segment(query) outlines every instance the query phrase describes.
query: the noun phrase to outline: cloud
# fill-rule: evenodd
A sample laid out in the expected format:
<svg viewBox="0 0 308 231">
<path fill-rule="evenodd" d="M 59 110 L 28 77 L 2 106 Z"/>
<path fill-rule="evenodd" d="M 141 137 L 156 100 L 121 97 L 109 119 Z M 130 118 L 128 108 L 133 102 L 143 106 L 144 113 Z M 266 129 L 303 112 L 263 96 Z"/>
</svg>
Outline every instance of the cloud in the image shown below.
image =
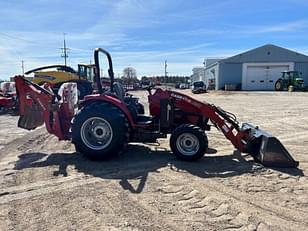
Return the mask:
<svg viewBox="0 0 308 231">
<path fill-rule="evenodd" d="M 63 45 L 63 33 L 66 32 L 67 45 L 70 49 L 68 62 L 71 66 L 76 68 L 78 63 L 86 63 L 93 62 L 93 51 L 95 47 L 102 47 L 110 51 L 114 59 L 115 69 L 119 74 L 124 67 L 131 66 L 135 67 L 140 75 L 148 74 L 163 73 L 163 63 L 167 58 L 169 73 L 190 75 L 192 67 L 202 65 L 203 59 L 207 57 L 224 57 L 234 55 L 262 43 L 273 43 L 277 41 L 282 45 L 297 46 L 299 37 L 305 43 L 308 19 L 299 17 L 292 21 L 289 17 L 285 17 L 284 22 L 276 18 L 271 18 L 267 15 L 270 20 L 253 20 L 249 18 L 245 20 L 248 15 L 260 16 L 260 12 L 276 16 L 269 11 L 269 7 L 264 8 L 262 3 L 247 3 L 246 1 L 229 0 L 220 2 L 173 0 L 168 1 L 158 0 L 121 0 L 117 1 L 101 0 L 72 1 L 56 0 L 51 2 L 47 0 L 21 2 L 16 0 L 0 2 L 0 13 L 2 17 L 0 24 L 0 78 L 5 78 L 21 72 L 21 60 L 25 61 L 26 70 L 39 66 L 63 63 L 60 49 Z M 238 8 L 240 3 L 245 9 Z M 274 9 L 280 10 L 282 5 Z"/>
<path fill-rule="evenodd" d="M 265 33 L 282 33 L 286 32 L 286 33 L 302 31 L 302 30 L 306 30 L 308 27 L 308 19 L 302 19 L 304 20 L 293 21 L 275 24 L 269 25 L 267 25 L 247 26 L 244 28 L 242 28 L 241 33 L 264 34 Z"/>
<path fill-rule="evenodd" d="M 215 28 L 202 28 L 191 30 L 184 30 L 175 33 L 180 36 L 198 36 L 200 37 L 205 36 L 220 37 L 224 37 L 243 38 L 243 37 L 267 34 L 274 36 L 275 34 L 288 33 L 297 33 L 296 36 L 300 36 L 299 33 L 304 32 L 308 29 L 308 19 L 301 19 L 303 20 L 289 21 L 269 24 L 257 25 L 259 24 L 242 25 L 238 25 L 234 24 L 226 25 Z M 285 37 L 289 34 L 284 34 Z"/>
<path fill-rule="evenodd" d="M 158 62 L 168 57 L 173 58 L 178 55 L 187 57 L 208 44 L 200 44 L 194 47 L 189 47 L 178 49 L 166 49 L 168 50 L 155 49 L 151 46 L 158 46 L 166 42 L 160 38 L 156 39 L 143 39 L 138 36 L 130 31 L 140 28 L 147 29 L 151 27 L 156 27 L 165 23 L 152 16 L 161 11 L 165 6 L 169 4 L 164 1 L 121 0 L 108 5 L 108 8 L 99 16 L 95 16 L 92 23 L 78 31 L 66 31 L 67 44 L 71 49 L 69 55 L 69 63 L 74 66 L 79 62 L 88 62 L 93 59 L 93 49 L 96 47 L 103 47 L 112 52 L 118 59 L 123 66 L 118 67 L 119 71 L 129 63 L 136 66 L 140 62 L 147 63 L 154 62 Z M 1 12 L 6 11 L 8 15 L 22 16 L 25 20 L 28 28 L 28 24 L 32 25 L 32 29 L 27 28 L 26 30 L 20 28 L 21 25 L 15 25 L 4 33 L 0 34 L 2 48 L 1 53 L 0 62 L 15 64 L 0 69 L 0 78 L 7 78 L 12 75 L 20 73 L 21 60 L 24 60 L 26 69 L 31 69 L 40 66 L 59 63 L 63 62 L 60 56 L 60 48 L 63 42 L 63 32 L 49 28 L 42 28 L 43 24 L 49 25 L 51 21 L 55 20 L 59 21 L 63 12 L 47 13 L 40 20 L 36 17 L 28 17 L 34 10 L 26 11 L 19 7 L 3 10 L 2 8 Z M 62 22 L 66 25 L 71 21 L 69 19 Z M 55 5 L 59 5 L 60 1 L 54 1 Z M 66 18 L 71 16 L 69 10 Z M 14 25 L 17 21 L 12 19 Z M 155 68 L 151 67 L 153 73 Z M 189 73 L 191 68 L 185 72 Z M 45 1 L 40 1 L 41 5 Z M 98 3 L 97 7 L 102 6 Z"/>
</svg>

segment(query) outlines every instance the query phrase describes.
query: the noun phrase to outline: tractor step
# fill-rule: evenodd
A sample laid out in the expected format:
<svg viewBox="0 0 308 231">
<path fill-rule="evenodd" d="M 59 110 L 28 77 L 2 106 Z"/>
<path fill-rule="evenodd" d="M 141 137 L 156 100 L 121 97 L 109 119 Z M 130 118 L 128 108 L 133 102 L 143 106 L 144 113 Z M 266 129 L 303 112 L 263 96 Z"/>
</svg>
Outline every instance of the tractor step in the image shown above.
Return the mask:
<svg viewBox="0 0 308 231">
<path fill-rule="evenodd" d="M 155 131 L 151 132 L 147 130 L 141 128 L 137 128 L 136 133 L 135 131 L 133 135 L 131 138 L 131 142 L 135 142 L 152 143 L 156 143 L 158 138 L 167 138 L 167 135 L 164 133 L 158 132 L 160 131 Z"/>
</svg>

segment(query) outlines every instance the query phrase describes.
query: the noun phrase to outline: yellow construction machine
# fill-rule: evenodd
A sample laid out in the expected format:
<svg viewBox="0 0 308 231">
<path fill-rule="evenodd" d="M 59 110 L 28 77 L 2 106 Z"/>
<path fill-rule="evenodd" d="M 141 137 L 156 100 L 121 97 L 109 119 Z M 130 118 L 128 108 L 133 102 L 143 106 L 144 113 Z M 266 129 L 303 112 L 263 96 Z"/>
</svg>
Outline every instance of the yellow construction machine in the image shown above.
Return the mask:
<svg viewBox="0 0 308 231">
<path fill-rule="evenodd" d="M 78 64 L 78 72 L 72 68 L 68 66 L 62 65 L 57 65 L 45 66 L 37 68 L 30 70 L 25 73 L 27 75 L 34 73 L 33 82 L 39 85 L 42 85 L 46 83 L 49 83 L 51 87 L 54 91 L 57 91 L 63 83 L 68 82 L 77 82 L 78 94 L 80 100 L 86 95 L 92 94 L 93 89 L 92 85 L 94 81 L 93 80 L 95 68 L 95 65 L 89 64 Z"/>
</svg>

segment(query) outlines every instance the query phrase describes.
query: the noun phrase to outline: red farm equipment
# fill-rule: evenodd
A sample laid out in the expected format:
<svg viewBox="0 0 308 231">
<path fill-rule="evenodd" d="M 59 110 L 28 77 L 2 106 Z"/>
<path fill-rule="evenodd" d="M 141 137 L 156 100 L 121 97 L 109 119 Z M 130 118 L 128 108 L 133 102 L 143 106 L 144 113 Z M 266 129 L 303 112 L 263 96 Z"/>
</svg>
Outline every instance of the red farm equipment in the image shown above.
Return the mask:
<svg viewBox="0 0 308 231">
<path fill-rule="evenodd" d="M 16 92 L 15 83 L 13 82 L 4 82 L 0 83 L 0 114 L 8 113 L 9 112 L 13 113 L 17 112 L 18 108 L 18 102 Z"/>
<path fill-rule="evenodd" d="M 250 154 L 257 162 L 270 167 L 297 167 L 298 163 L 292 157 L 278 139 L 255 126 L 247 123 L 240 125 L 235 116 L 214 105 L 200 102 L 184 94 L 159 88 L 148 88 L 148 98 L 150 115 L 139 114 L 137 109 L 138 99 L 130 95 L 126 95 L 122 85 L 115 82 L 111 57 L 109 53 L 101 48 L 97 48 L 94 53 L 96 69 L 100 70 L 99 63 L 99 54 L 102 53 L 106 55 L 109 65 L 110 89 L 104 92 L 102 88 L 99 71 L 95 72 L 95 79 L 98 89 L 97 94 L 88 95 L 78 104 L 79 110 L 75 113 L 74 105 L 77 101 L 74 96 L 72 83 L 64 88 L 63 93 L 56 94 L 33 83 L 20 76 L 15 77 L 16 84 L 20 99 L 20 117 L 18 126 L 29 130 L 34 129 L 45 122 L 48 132 L 55 135 L 61 140 L 71 140 L 77 151 L 92 159 L 109 159 L 116 155 L 127 142 L 155 142 L 159 138 L 166 138 L 170 133 L 170 148 L 177 158 L 188 161 L 197 160 L 203 156 L 208 147 L 208 141 L 205 131 L 210 129 L 211 125 L 215 126 L 240 152 Z"/>
</svg>

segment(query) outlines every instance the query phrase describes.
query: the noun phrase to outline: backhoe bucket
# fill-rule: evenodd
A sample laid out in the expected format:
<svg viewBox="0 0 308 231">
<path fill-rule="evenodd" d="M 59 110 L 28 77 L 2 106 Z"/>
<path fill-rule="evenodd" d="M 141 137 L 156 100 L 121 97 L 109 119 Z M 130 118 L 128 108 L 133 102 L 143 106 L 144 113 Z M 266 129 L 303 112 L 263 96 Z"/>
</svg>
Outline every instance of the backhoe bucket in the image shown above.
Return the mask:
<svg viewBox="0 0 308 231">
<path fill-rule="evenodd" d="M 23 114 L 20 115 L 18 122 L 18 127 L 23 128 L 28 130 L 32 130 L 44 124 L 44 120 L 43 113 L 40 106 L 38 104 L 32 103 L 32 105 L 25 105 L 25 109 Z"/>
<path fill-rule="evenodd" d="M 253 156 L 254 160 L 258 162 L 267 167 L 290 168 L 294 168 L 298 166 L 299 162 L 294 160 L 287 150 L 283 145 L 277 138 L 266 132 L 250 124 L 243 124 L 242 129 L 249 131 L 249 133 L 253 138 L 251 142 L 247 146 L 247 153 Z"/>
<path fill-rule="evenodd" d="M 52 96 L 53 98 L 53 93 L 47 90 L 42 87 L 35 84 L 26 79 L 22 76 L 16 76 L 15 79 L 17 93 L 19 101 L 19 112 L 20 116 L 18 122 L 18 127 L 30 130 L 34 129 L 44 124 L 44 111 L 47 111 L 49 106 L 48 102 L 51 102 Z"/>
</svg>

